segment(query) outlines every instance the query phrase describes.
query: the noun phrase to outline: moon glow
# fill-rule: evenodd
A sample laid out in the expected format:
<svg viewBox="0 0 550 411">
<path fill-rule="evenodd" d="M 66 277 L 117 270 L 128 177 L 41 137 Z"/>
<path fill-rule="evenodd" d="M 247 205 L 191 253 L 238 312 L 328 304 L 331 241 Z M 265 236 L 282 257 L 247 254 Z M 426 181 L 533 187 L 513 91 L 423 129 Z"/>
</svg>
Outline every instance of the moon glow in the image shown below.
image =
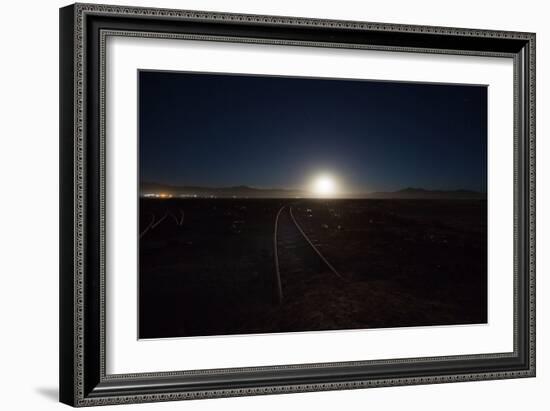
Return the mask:
<svg viewBox="0 0 550 411">
<path fill-rule="evenodd" d="M 315 195 L 319 197 L 332 197 L 336 195 L 337 189 L 335 180 L 329 175 L 324 174 L 319 176 L 314 179 L 313 184 L 312 190 Z"/>
</svg>

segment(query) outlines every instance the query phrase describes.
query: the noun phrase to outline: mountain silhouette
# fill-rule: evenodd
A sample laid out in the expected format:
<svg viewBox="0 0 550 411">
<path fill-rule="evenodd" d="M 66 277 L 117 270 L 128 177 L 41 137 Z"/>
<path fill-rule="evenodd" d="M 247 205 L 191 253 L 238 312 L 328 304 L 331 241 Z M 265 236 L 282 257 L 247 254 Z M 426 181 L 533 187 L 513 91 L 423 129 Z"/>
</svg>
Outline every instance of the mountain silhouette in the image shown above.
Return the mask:
<svg viewBox="0 0 550 411">
<path fill-rule="evenodd" d="M 178 197 L 205 197 L 228 198 L 236 197 L 241 198 L 309 198 L 317 196 L 308 191 L 278 188 L 258 188 L 242 185 L 223 187 L 185 186 L 169 185 L 151 182 L 145 182 L 141 184 L 140 191 L 141 197 L 150 194 L 159 194 L 161 193 Z M 389 192 L 380 192 L 345 194 L 340 195 L 338 198 L 343 198 L 358 199 L 362 198 L 373 199 L 486 199 L 486 193 L 470 190 L 458 189 L 460 190 L 430 190 L 419 188 L 408 187 L 397 191 Z"/>
</svg>

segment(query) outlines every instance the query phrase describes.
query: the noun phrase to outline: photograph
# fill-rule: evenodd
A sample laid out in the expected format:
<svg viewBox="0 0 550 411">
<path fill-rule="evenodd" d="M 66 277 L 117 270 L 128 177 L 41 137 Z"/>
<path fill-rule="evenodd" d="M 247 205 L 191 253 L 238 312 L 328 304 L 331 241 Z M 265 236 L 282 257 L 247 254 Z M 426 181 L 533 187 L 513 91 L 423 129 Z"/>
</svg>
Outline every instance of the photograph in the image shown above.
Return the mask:
<svg viewBox="0 0 550 411">
<path fill-rule="evenodd" d="M 57 288 L 45 294 L 41 267 L 33 288 L 41 298 L 59 295 L 57 320 L 37 322 L 55 333 L 54 346 L 39 351 L 58 350 L 58 401 L 75 407 L 123 405 L 246 396 L 255 409 L 277 393 L 285 401 L 320 398 L 323 391 L 347 390 L 334 396 L 336 407 L 346 402 L 393 409 L 414 403 L 415 386 L 424 385 L 434 405 L 449 404 L 449 390 L 468 390 L 458 398 L 488 399 L 515 407 L 544 385 L 537 377 L 536 260 L 536 60 L 542 55 L 536 33 L 548 31 L 540 13 L 529 20 L 533 7 L 516 7 L 505 12 L 459 7 L 452 13 L 433 13 L 437 6 L 397 7 L 382 4 L 322 11 L 293 2 L 295 8 L 212 5 L 199 10 L 179 4 L 157 6 L 139 3 L 134 5 L 60 4 L 58 34 L 58 52 L 45 53 L 58 59 L 42 83 L 59 91 L 58 117 L 52 114 L 55 104 L 42 104 L 36 121 L 15 121 L 13 126 L 46 145 L 44 127 L 49 121 L 60 133 L 55 148 L 31 150 L 25 137 L 25 151 L 58 166 L 58 199 L 39 203 L 59 209 L 57 226 L 47 231 L 48 238 L 59 232 L 58 252 L 13 260 L 16 268 L 48 257 L 60 267 Z M 53 179 L 31 168 L 24 176 L 8 167 L 15 189 L 6 189 L 13 205 L 25 211 L 20 219 L 7 212 L 29 256 L 35 231 L 20 226 L 56 220 L 36 217 L 36 201 L 20 200 L 57 192 L 35 181 Z M 44 329 L 29 327 L 29 342 L 44 334 Z M 304 408 L 335 408 L 322 401 Z M 359 390 L 386 387 L 364 396 Z M 523 393 L 501 387 L 524 386 Z"/>
<path fill-rule="evenodd" d="M 487 193 L 488 85 L 392 81 L 340 78 L 298 77 L 232 73 L 138 70 L 138 239 L 138 339 L 280 333 L 317 332 L 405 327 L 423 327 L 486 324 L 488 320 Z"/>
</svg>

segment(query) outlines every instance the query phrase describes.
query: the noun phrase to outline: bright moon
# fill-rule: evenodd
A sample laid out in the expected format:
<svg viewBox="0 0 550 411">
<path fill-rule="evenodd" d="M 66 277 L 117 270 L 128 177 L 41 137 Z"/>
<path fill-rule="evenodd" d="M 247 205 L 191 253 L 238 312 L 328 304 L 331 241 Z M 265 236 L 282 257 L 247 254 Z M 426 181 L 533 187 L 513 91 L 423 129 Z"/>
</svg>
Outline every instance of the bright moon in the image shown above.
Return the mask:
<svg viewBox="0 0 550 411">
<path fill-rule="evenodd" d="M 334 179 L 330 176 L 325 175 L 317 177 L 314 181 L 313 188 L 313 192 L 317 195 L 323 197 L 328 197 L 333 196 L 336 192 L 336 185 Z"/>
</svg>

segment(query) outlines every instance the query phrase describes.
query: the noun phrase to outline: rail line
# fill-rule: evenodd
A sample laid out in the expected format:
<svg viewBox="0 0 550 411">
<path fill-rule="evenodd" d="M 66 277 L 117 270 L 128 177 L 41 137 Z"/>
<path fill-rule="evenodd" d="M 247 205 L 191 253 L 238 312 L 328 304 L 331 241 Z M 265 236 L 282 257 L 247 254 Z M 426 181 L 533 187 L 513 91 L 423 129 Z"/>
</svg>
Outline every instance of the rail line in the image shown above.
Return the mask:
<svg viewBox="0 0 550 411">
<path fill-rule="evenodd" d="M 278 239 L 277 241 L 279 217 L 281 213 L 286 206 L 287 205 L 283 205 L 278 211 L 275 220 L 273 241 L 274 251 L 274 259 L 276 275 L 277 293 L 278 298 L 278 302 L 281 303 L 283 299 L 282 285 L 280 271 L 278 251 Z"/>
<path fill-rule="evenodd" d="M 302 228 L 294 216 L 291 205 L 283 205 L 278 211 L 275 219 L 273 240 L 275 272 L 276 276 L 277 296 L 280 304 L 283 299 L 283 293 L 281 275 L 281 266 L 279 248 L 279 239 L 280 219 L 281 215 L 286 208 L 288 208 L 288 212 L 292 223 L 298 231 L 302 238 L 306 241 L 307 245 L 311 248 L 326 267 L 335 275 L 339 278 L 344 280 L 345 279 L 334 267 L 314 244 Z"/>
<path fill-rule="evenodd" d="M 157 227 L 158 225 L 162 223 L 162 221 L 168 217 L 168 212 L 166 212 L 163 217 L 151 226 L 151 229 L 153 229 Z"/>
<path fill-rule="evenodd" d="M 180 215 L 178 216 L 174 214 L 171 210 L 166 211 L 162 218 L 156 221 L 156 215 L 152 213 L 152 218 L 150 222 L 140 234 L 139 236 L 140 240 L 145 234 L 154 229 L 164 221 L 168 216 L 172 217 L 174 221 L 177 226 L 182 226 L 185 218 L 185 213 L 180 207 L 178 210 Z"/>
<path fill-rule="evenodd" d="M 141 232 L 139 238 L 141 239 L 149 230 L 155 222 L 155 214 L 152 214 L 152 219 L 145 229 Z"/>
<path fill-rule="evenodd" d="M 330 263 L 323 255 L 318 248 L 317 248 L 306 234 L 300 225 L 295 218 L 292 211 L 292 207 L 289 205 L 289 212 L 292 220 L 304 238 L 320 258 L 328 267 L 335 275 L 343 279 L 344 278 Z"/>
</svg>

